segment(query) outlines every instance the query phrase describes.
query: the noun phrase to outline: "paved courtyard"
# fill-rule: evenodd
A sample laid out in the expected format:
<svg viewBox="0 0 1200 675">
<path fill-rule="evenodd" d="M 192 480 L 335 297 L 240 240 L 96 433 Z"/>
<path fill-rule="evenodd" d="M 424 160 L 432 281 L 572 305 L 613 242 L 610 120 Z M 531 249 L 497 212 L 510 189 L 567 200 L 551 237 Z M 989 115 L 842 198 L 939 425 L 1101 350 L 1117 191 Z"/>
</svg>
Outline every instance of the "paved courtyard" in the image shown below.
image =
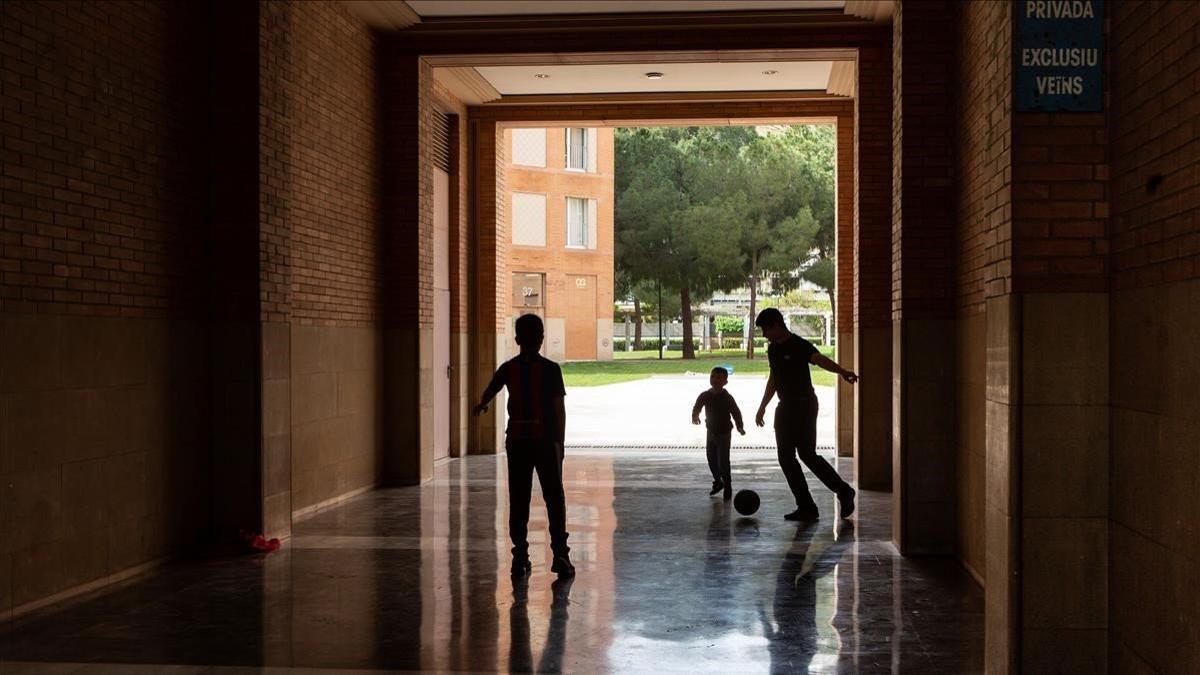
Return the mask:
<svg viewBox="0 0 1200 675">
<path fill-rule="evenodd" d="M 591 387 L 569 387 L 566 402 L 568 418 L 567 446 L 674 446 L 685 445 L 704 447 L 705 427 L 690 425 L 690 412 L 697 396 L 708 387 L 708 377 L 706 373 L 690 375 L 664 375 L 631 382 Z M 734 447 L 774 447 L 773 422 L 775 401 L 768 408 L 765 428 L 756 428 L 753 418 L 766 381 L 766 375 L 737 375 L 731 376 L 728 388 L 744 414 L 747 434 L 743 437 L 734 434 Z M 818 445 L 832 448 L 835 441 L 835 391 L 833 387 L 816 387 L 820 408 L 818 423 Z"/>
</svg>

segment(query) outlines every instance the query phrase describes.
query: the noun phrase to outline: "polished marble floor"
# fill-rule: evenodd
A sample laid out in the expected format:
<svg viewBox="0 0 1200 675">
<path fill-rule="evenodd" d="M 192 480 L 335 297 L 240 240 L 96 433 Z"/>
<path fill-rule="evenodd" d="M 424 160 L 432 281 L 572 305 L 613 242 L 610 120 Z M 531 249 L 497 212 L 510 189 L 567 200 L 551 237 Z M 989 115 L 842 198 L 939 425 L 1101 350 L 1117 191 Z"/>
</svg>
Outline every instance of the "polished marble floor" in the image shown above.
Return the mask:
<svg viewBox="0 0 1200 675">
<path fill-rule="evenodd" d="M 474 457 L 439 464 L 436 479 L 423 487 L 374 491 L 297 524 L 294 538 L 279 552 L 263 557 L 177 563 L 102 593 L 30 615 L 0 629 L 0 672 L 165 672 L 238 672 L 273 668 L 454 671 L 597 672 L 976 672 L 982 670 L 983 595 L 955 560 L 900 558 L 890 543 L 889 494 L 861 493 L 857 517 L 835 524 L 832 495 L 813 483 L 824 517 L 808 527 L 781 519 L 792 503 L 772 453 L 734 451 L 734 482 L 760 492 L 764 504 L 754 518 L 741 518 L 721 501 L 709 498 L 705 460 L 695 453 L 601 453 L 569 455 L 565 468 L 571 550 L 579 576 L 560 582 L 550 572 L 544 510 L 535 488 L 530 537 L 534 571 L 527 583 L 514 585 L 509 577 L 504 457 Z"/>
</svg>

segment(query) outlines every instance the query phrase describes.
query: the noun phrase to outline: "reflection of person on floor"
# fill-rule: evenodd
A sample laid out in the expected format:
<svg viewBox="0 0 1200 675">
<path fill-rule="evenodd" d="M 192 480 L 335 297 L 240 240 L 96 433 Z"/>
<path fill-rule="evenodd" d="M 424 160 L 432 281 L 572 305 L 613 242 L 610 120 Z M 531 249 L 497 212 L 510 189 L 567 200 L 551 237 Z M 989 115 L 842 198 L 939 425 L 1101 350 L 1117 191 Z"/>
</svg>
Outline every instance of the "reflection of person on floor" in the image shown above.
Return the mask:
<svg viewBox="0 0 1200 675">
<path fill-rule="evenodd" d="M 728 371 L 721 367 L 714 367 L 710 374 L 710 388 L 699 395 L 692 410 L 692 424 L 700 425 L 699 412 L 704 409 L 707 434 L 706 447 L 708 464 L 714 480 L 709 495 L 714 495 L 724 490 L 723 500 L 729 501 L 732 497 L 730 458 L 731 434 L 735 423 L 739 434 L 746 435 L 740 410 L 731 394 L 725 390 L 728 382 Z"/>
<path fill-rule="evenodd" d="M 562 671 L 570 591 L 574 578 L 566 575 L 557 579 L 551 584 L 552 600 L 550 617 L 546 641 L 536 672 L 546 673 Z M 510 609 L 510 649 L 509 672 L 534 672 L 533 665 L 528 612 L 528 580 L 523 576 L 513 580 L 514 603 Z"/>
<path fill-rule="evenodd" d="M 516 341 L 520 347 L 520 354 L 499 366 L 474 411 L 475 416 L 485 412 L 491 400 L 505 387 L 508 391 L 506 446 L 510 509 L 509 526 L 513 547 L 512 576 L 526 576 L 531 570 L 528 550 L 527 533 L 533 474 L 536 470 L 546 504 L 553 555 L 551 570 L 561 576 L 573 575 L 576 571 L 570 561 L 562 479 L 563 446 L 565 437 L 565 388 L 560 366 L 538 354 L 544 338 L 544 325 L 538 316 L 527 313 L 515 321 Z"/>
<path fill-rule="evenodd" d="M 797 529 L 792 545 L 784 557 L 777 575 L 773 609 L 773 621 L 759 608 L 761 622 L 771 658 L 771 673 L 806 673 L 820 647 L 817 625 L 817 581 L 835 569 L 846 547 L 853 538 L 853 523 L 844 520 L 836 531 L 814 539 L 814 527 L 801 527 Z"/>
<path fill-rule="evenodd" d="M 858 376 L 822 354 L 808 341 L 790 332 L 779 309 L 767 308 L 758 314 L 755 322 L 769 342 L 768 353 L 770 373 L 756 418 L 756 424 L 763 427 L 766 408 L 772 397 L 778 394 L 779 400 L 775 415 L 775 430 L 779 462 L 797 504 L 796 510 L 784 516 L 788 520 L 817 520 L 819 513 L 796 455 L 838 498 L 842 518 L 848 518 L 854 510 L 855 492 L 826 460 L 816 453 L 816 425 L 818 413 L 818 402 L 811 380 L 810 363 L 837 374 L 850 384 L 857 382 Z"/>
</svg>

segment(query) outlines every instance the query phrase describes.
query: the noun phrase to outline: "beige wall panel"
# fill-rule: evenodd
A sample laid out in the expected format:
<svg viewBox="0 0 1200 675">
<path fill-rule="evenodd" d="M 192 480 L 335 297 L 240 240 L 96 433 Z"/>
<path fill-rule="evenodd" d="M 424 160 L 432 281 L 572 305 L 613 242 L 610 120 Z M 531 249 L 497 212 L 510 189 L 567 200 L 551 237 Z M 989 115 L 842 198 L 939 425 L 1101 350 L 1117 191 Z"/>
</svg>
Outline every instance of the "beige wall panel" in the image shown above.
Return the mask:
<svg viewBox="0 0 1200 675">
<path fill-rule="evenodd" d="M 305 515 L 316 508 L 336 503 L 348 493 L 376 485 L 381 480 L 382 450 L 382 348 L 380 331 L 371 328 L 292 326 L 292 335 L 292 510 Z"/>
</svg>

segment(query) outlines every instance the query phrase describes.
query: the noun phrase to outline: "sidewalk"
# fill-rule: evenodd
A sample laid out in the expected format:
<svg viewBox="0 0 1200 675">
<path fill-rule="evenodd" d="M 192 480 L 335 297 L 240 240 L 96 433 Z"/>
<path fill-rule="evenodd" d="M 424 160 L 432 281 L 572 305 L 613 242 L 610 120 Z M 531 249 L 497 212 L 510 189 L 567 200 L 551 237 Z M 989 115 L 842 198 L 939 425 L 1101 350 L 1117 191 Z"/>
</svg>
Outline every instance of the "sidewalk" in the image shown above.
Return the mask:
<svg viewBox="0 0 1200 675">
<path fill-rule="evenodd" d="M 566 440 L 568 446 L 686 446 L 703 447 L 705 443 L 704 426 L 693 426 L 690 422 L 690 412 L 697 396 L 709 387 L 706 373 L 693 375 L 664 375 L 636 381 L 595 387 L 569 387 L 566 402 L 568 418 Z M 773 422 L 775 402 L 769 405 L 764 428 L 755 427 L 754 416 L 767 379 L 765 375 L 735 375 L 731 377 L 727 388 L 737 402 L 744 416 L 747 434 L 743 437 L 734 432 L 734 447 L 774 447 Z M 820 408 L 818 420 L 818 446 L 833 446 L 835 440 L 834 387 L 816 387 Z"/>
</svg>

